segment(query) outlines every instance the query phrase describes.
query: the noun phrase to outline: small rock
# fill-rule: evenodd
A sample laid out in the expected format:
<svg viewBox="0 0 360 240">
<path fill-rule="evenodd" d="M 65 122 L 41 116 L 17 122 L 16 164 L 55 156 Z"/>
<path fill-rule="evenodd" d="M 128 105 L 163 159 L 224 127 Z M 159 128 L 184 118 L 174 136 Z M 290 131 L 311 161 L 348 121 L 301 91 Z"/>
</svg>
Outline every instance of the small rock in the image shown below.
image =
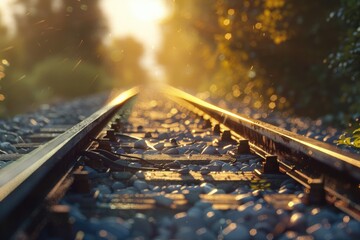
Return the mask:
<svg viewBox="0 0 360 240">
<path fill-rule="evenodd" d="M 131 230 L 131 234 L 132 236 L 136 236 L 138 237 L 143 236 L 146 238 L 148 238 L 154 235 L 154 230 L 152 225 L 144 214 L 140 213 L 138 213 L 131 219 L 132 221 Z"/>
<path fill-rule="evenodd" d="M 203 175 L 206 175 L 210 173 L 211 172 L 207 167 L 203 167 L 200 169 L 200 173 Z"/>
<path fill-rule="evenodd" d="M 298 235 L 299 236 L 297 232 L 291 231 L 287 231 L 279 237 L 279 240 L 293 240 L 298 239 Z M 313 237 L 309 238 L 312 239 L 312 238 Z M 304 239 L 306 239 L 305 237 Z"/>
<path fill-rule="evenodd" d="M 228 225 L 229 221 L 227 219 L 223 218 L 222 218 L 217 221 L 209 228 L 214 234 L 218 236 L 218 239 L 221 239 L 222 235 L 221 234 L 223 229 L 225 229 Z"/>
<path fill-rule="evenodd" d="M 134 184 L 133 182 L 134 187 L 140 191 L 145 190 L 143 189 L 148 189 L 148 185 L 145 181 L 139 180 L 135 180 Z"/>
<path fill-rule="evenodd" d="M 240 170 L 245 172 L 246 171 L 252 171 L 255 169 L 253 167 L 246 165 L 248 166 L 244 166 L 240 168 Z"/>
<path fill-rule="evenodd" d="M 205 210 L 204 215 L 204 220 L 207 226 L 209 226 L 209 227 L 222 218 L 223 218 L 223 215 L 221 211 L 213 209 L 214 208 L 209 208 Z"/>
<path fill-rule="evenodd" d="M 157 205 L 166 207 L 170 207 L 173 204 L 174 200 L 163 195 L 158 195 L 154 197 L 154 201 L 155 200 Z"/>
<path fill-rule="evenodd" d="M 346 232 L 352 237 L 354 238 L 352 239 L 360 239 L 360 223 L 359 221 L 351 220 L 347 223 L 346 228 Z"/>
<path fill-rule="evenodd" d="M 238 224 L 232 223 L 226 227 L 222 232 L 223 237 L 224 235 L 224 240 L 246 240 L 250 239 L 250 236 L 249 231 L 245 226 Z"/>
<path fill-rule="evenodd" d="M 125 154 L 126 153 L 124 149 L 120 148 L 117 148 L 115 151 L 116 154 Z"/>
<path fill-rule="evenodd" d="M 230 171 L 234 172 L 238 170 L 237 168 L 227 163 L 223 164 L 221 167 L 221 171 Z"/>
<path fill-rule="evenodd" d="M 129 151 L 133 154 L 142 154 L 146 151 L 143 149 L 132 149 Z"/>
<path fill-rule="evenodd" d="M 133 174 L 130 172 L 112 172 L 112 177 L 117 180 L 127 180 L 131 178 Z"/>
<path fill-rule="evenodd" d="M 130 167 L 136 168 L 140 168 L 143 166 L 139 163 L 135 162 L 131 162 L 127 165 Z"/>
<path fill-rule="evenodd" d="M 141 180 L 145 179 L 145 175 L 143 171 L 137 171 L 135 174 L 135 176 L 138 177 L 136 178 Z"/>
<path fill-rule="evenodd" d="M 215 147 L 213 146 L 208 146 L 200 153 L 203 154 L 218 155 L 219 153 Z"/>
<path fill-rule="evenodd" d="M 126 186 L 124 183 L 117 181 L 113 183 L 111 187 L 113 190 L 114 191 L 125 188 Z"/>
<path fill-rule="evenodd" d="M 183 191 L 184 196 L 185 198 L 188 202 L 188 203 L 192 205 L 198 202 L 200 198 L 199 193 L 200 192 L 185 190 L 187 191 Z"/>
<path fill-rule="evenodd" d="M 190 208 L 187 212 L 188 216 L 196 218 L 202 218 L 203 214 L 203 213 L 202 209 L 201 209 L 197 207 L 194 207 Z"/>
<path fill-rule="evenodd" d="M 183 227 L 179 228 L 175 235 L 175 239 L 182 240 L 197 240 L 197 236 L 194 232 L 194 230 L 190 227 Z"/>
<path fill-rule="evenodd" d="M 138 140 L 134 143 L 134 148 L 143 149 L 147 149 L 148 147 L 147 142 L 146 144 L 146 140 L 142 139 Z"/>
<path fill-rule="evenodd" d="M 0 161 L 0 169 L 3 168 L 8 164 L 9 164 L 9 161 L 5 162 L 6 161 Z"/>
<path fill-rule="evenodd" d="M 187 166 L 189 167 L 188 168 L 192 171 L 200 171 L 201 167 L 199 165 L 191 164 Z"/>
<path fill-rule="evenodd" d="M 160 192 L 163 190 L 158 186 L 153 186 L 149 185 L 149 188 L 154 192 Z"/>
<path fill-rule="evenodd" d="M 171 230 L 163 228 L 159 228 L 158 230 L 158 234 L 154 240 L 166 240 L 171 239 L 172 232 L 171 231 Z"/>
<path fill-rule="evenodd" d="M 217 238 L 214 233 L 213 233 L 206 228 L 201 228 L 196 231 L 197 238 L 195 239 L 204 240 L 216 240 Z"/>
<path fill-rule="evenodd" d="M 319 223 L 327 224 L 330 223 L 330 224 L 334 222 L 339 219 L 338 218 L 337 215 L 332 211 L 325 208 L 326 209 L 319 209 L 317 208 L 313 209 L 307 218 L 308 227 L 316 224 Z"/>
<path fill-rule="evenodd" d="M 333 235 L 329 228 L 322 225 L 323 224 L 318 223 L 311 226 L 306 229 L 306 232 L 311 235 L 316 239 L 333 239 L 332 236 Z"/>
<path fill-rule="evenodd" d="M 180 170 L 176 171 L 181 174 L 187 174 L 191 171 L 186 167 L 185 168 L 181 168 Z"/>
<path fill-rule="evenodd" d="M 123 239 L 129 237 L 130 233 L 128 226 L 126 225 L 122 219 L 118 218 L 111 218 L 102 220 L 92 219 L 91 222 L 92 224 L 88 227 L 90 228 L 94 231 L 95 231 L 97 235 L 102 231 L 106 231 L 108 235 L 118 239 Z"/>
<path fill-rule="evenodd" d="M 216 188 L 213 184 L 207 183 L 203 183 L 199 186 L 203 189 L 203 192 L 207 194 L 212 191 L 212 190 Z"/>
<path fill-rule="evenodd" d="M 257 222 L 254 226 L 255 229 L 263 232 L 269 233 L 273 230 L 275 226 L 272 226 L 270 222 L 266 221 L 261 221 L 263 222 Z"/>
<path fill-rule="evenodd" d="M 158 139 L 161 140 L 169 139 L 170 137 L 168 133 L 161 133 L 158 135 Z"/>
<path fill-rule="evenodd" d="M 164 142 L 159 142 L 154 145 L 152 146 L 159 151 L 163 150 L 164 148 Z"/>
<path fill-rule="evenodd" d="M 194 207 L 197 207 L 204 210 L 209 208 L 213 205 L 211 203 L 202 201 L 197 201 L 199 202 L 195 203 Z"/>
<path fill-rule="evenodd" d="M 205 224 L 201 218 L 194 217 L 190 216 L 185 212 L 181 212 L 183 213 L 179 213 L 174 216 L 174 223 L 177 228 L 180 229 L 183 227 L 188 227 L 195 231 L 203 227 L 205 227 Z"/>
<path fill-rule="evenodd" d="M 133 187 L 128 187 L 128 188 L 116 190 L 115 193 L 118 194 L 135 194 L 139 192 L 138 190 Z"/>
<path fill-rule="evenodd" d="M 100 194 L 111 194 L 112 191 L 111 190 L 108 186 L 104 185 L 99 185 L 93 190 L 97 191 L 96 190 L 100 192 Z"/>
<path fill-rule="evenodd" d="M 179 150 L 176 148 L 167 148 L 169 149 L 164 149 L 162 152 L 162 153 L 171 155 L 175 155 L 179 154 Z"/>
<path fill-rule="evenodd" d="M 14 146 L 9 142 L 4 142 L 0 143 L 0 149 L 6 152 L 7 153 L 17 153 L 17 150 L 15 146 Z"/>
<path fill-rule="evenodd" d="M 151 155 L 152 153 L 152 155 L 157 154 L 159 154 L 159 151 L 155 150 L 146 150 L 148 151 L 144 151 L 143 154 L 147 154 Z"/>
</svg>

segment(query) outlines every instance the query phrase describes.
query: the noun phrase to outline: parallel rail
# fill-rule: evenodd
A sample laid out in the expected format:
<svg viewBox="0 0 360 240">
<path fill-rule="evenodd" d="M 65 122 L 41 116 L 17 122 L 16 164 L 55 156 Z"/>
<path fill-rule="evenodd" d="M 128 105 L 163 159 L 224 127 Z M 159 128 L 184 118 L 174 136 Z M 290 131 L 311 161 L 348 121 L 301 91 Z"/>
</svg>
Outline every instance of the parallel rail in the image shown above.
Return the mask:
<svg viewBox="0 0 360 240">
<path fill-rule="evenodd" d="M 91 137 L 97 134 L 108 122 L 115 113 L 126 103 L 137 95 L 140 89 L 133 88 L 121 94 L 115 98 L 108 104 L 83 121 L 49 142 L 17 160 L 5 168 L 0 170 L 0 236 L 7 238 L 9 233 L 14 232 L 20 223 L 26 219 L 41 204 L 46 195 L 71 167 L 75 164 L 73 160 L 76 155 L 91 142 Z"/>
<path fill-rule="evenodd" d="M 345 175 L 349 176 L 360 182 L 360 156 L 353 154 L 344 152 L 331 145 L 293 133 L 281 128 L 256 120 L 251 119 L 247 117 L 238 115 L 210 104 L 187 93 L 173 87 L 167 86 L 163 91 L 170 96 L 185 100 L 191 105 L 196 107 L 236 133 L 250 141 L 255 148 L 260 148 L 268 154 L 274 154 L 278 155 L 280 160 L 293 162 L 294 164 L 300 161 L 313 161 L 321 163 L 340 172 Z"/>
<path fill-rule="evenodd" d="M 207 118 L 216 119 L 217 122 L 229 129 L 240 138 L 248 139 L 252 150 L 265 158 L 266 155 L 276 155 L 282 171 L 309 189 L 313 186 L 313 191 L 326 190 L 328 194 L 327 198 L 343 210 L 360 221 L 360 156 L 353 154 L 344 152 L 331 145 L 293 133 L 281 128 L 244 116 L 238 115 L 208 103 L 189 94 L 173 87 L 168 86 L 163 90 L 169 97 L 201 115 Z"/>
<path fill-rule="evenodd" d="M 264 157 L 268 155 L 276 155 L 282 171 L 310 189 L 317 184 L 334 198 L 329 199 L 336 205 L 354 217 L 360 219 L 359 197 L 360 193 L 360 158 L 356 155 L 342 152 L 333 146 L 301 136 L 271 125 L 229 112 L 192 96 L 180 90 L 166 85 L 162 91 L 173 100 L 207 118 L 220 124 L 223 128 L 230 129 L 237 138 L 249 140 L 252 151 Z M 1 236 L 10 236 L 16 230 L 19 222 L 23 222 L 43 201 L 47 194 L 54 186 L 69 170 L 75 164 L 73 160 L 79 152 L 91 142 L 91 137 L 99 133 L 116 112 L 136 96 L 139 92 L 139 88 L 133 88 L 123 93 L 103 108 L 85 120 L 51 141 L 19 159 L 5 168 L 0 170 L 0 232 Z"/>
</svg>

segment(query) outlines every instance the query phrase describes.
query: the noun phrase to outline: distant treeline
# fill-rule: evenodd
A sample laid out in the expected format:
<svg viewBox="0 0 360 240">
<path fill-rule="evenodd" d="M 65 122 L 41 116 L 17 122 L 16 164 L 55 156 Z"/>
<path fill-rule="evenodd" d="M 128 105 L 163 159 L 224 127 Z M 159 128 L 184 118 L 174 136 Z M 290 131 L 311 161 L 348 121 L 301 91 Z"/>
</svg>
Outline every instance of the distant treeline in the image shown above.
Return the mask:
<svg viewBox="0 0 360 240">
<path fill-rule="evenodd" d="M 65 99 L 82 96 L 112 88 L 138 83 L 146 80 L 146 72 L 140 65 L 139 61 L 144 51 L 143 46 L 131 38 L 111 39 L 110 44 L 104 45 L 104 37 L 108 35 L 108 27 L 99 5 L 99 0 L 84 0 L 80 1 L 66 0 L 53 1 L 45 0 L 18 0 L 13 3 L 15 26 L 5 26 L 0 21 L 0 117 L 5 117 L 19 112 L 28 110 L 40 103 L 51 101 L 58 98 Z M 14 35 L 9 33 L 14 31 Z"/>
</svg>

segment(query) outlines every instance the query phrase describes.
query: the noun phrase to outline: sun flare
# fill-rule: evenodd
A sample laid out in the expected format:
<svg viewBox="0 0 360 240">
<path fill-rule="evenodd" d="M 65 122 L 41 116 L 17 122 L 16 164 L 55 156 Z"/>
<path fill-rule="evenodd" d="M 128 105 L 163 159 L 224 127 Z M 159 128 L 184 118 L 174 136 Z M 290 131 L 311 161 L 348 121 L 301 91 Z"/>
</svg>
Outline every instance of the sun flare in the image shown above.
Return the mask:
<svg viewBox="0 0 360 240">
<path fill-rule="evenodd" d="M 131 1 L 130 4 L 130 8 L 133 15 L 136 18 L 143 21 L 158 21 L 162 19 L 166 16 L 167 12 L 165 5 L 158 1 L 140 0 L 136 0 L 138 1 Z"/>
<path fill-rule="evenodd" d="M 142 60 L 142 64 L 147 68 L 152 75 L 161 76 L 162 72 L 155 60 L 155 54 L 161 43 L 160 23 L 169 13 L 168 7 L 165 3 L 165 0 L 102 0 L 101 5 L 108 20 L 110 33 L 109 38 L 118 37 L 131 36 L 135 38 L 144 45 L 145 52 L 144 57 Z"/>
</svg>

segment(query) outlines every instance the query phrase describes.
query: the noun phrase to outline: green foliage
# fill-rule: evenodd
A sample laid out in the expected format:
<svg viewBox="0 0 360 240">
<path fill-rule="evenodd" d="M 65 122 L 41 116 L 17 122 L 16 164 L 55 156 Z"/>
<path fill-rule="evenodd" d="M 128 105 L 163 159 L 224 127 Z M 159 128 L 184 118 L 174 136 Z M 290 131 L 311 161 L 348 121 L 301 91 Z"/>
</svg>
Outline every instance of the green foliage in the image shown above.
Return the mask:
<svg viewBox="0 0 360 240">
<path fill-rule="evenodd" d="M 214 41 L 214 35 L 218 31 L 217 20 L 212 13 L 215 11 L 214 6 L 215 0 L 197 0 L 199 1 L 186 0 L 173 2 L 175 3 L 171 6 L 174 8 L 173 15 L 163 23 L 163 38 L 162 49 L 158 54 L 157 58 L 159 63 L 165 66 L 165 70 L 168 82 L 176 86 L 198 88 L 202 86 L 206 86 L 208 82 L 212 77 L 216 70 L 217 57 L 214 53 L 216 50 L 216 45 Z"/>
<path fill-rule="evenodd" d="M 109 46 L 104 46 L 102 55 L 105 56 L 105 65 L 112 76 L 114 80 L 113 85 L 116 87 L 121 87 L 128 86 L 137 85 L 145 83 L 148 79 L 148 75 L 144 68 L 140 64 L 140 60 L 144 53 L 144 49 L 142 45 L 133 38 L 129 37 L 124 38 L 116 38 L 112 40 Z"/>
<path fill-rule="evenodd" d="M 6 110 L 4 103 L 3 103 L 6 97 L 3 88 L 3 80 L 6 76 L 6 68 L 8 64 L 4 64 L 3 61 L 6 61 L 5 63 L 7 63 L 7 61 L 3 52 L 7 45 L 9 41 L 7 35 L 7 30 L 5 26 L 3 25 L 1 21 L 2 19 L 1 12 L 0 15 L 0 37 L 1 35 L 0 42 L 0 116 L 4 115 Z"/>
<path fill-rule="evenodd" d="M 102 68 L 94 64 L 77 60 L 54 56 L 41 62 L 35 66 L 28 81 L 33 81 L 36 88 L 36 98 L 41 101 L 48 100 L 52 97 L 70 98 L 87 95 L 96 92 L 106 89 L 110 84 L 109 79 Z"/>
<path fill-rule="evenodd" d="M 20 75 L 13 72 L 9 72 L 4 79 L 2 88 L 5 96 L 5 98 L 2 104 L 3 111 L 0 115 L 0 117 L 8 117 L 12 115 L 16 114 L 20 112 L 27 111 L 36 107 L 36 103 L 34 94 L 35 94 L 37 90 L 32 82 L 28 81 L 25 75 Z"/>
<path fill-rule="evenodd" d="M 0 116 L 7 116 L 36 107 L 37 103 L 51 101 L 55 98 L 70 98 L 93 93 L 113 86 L 104 70 L 103 57 L 99 55 L 104 35 L 106 35 L 107 28 L 99 4 L 99 0 L 84 0 L 80 1 L 66 0 L 53 1 L 45 0 L 18 0 L 13 4 L 18 6 L 18 11 L 14 12 L 16 28 L 15 36 L 9 36 L 5 27 L 0 23 L 0 64 L 3 59 L 10 63 L 10 67 L 1 66 L 0 73 L 1 77 L 0 84 Z"/>
<path fill-rule="evenodd" d="M 349 116 L 359 112 L 360 88 L 358 77 L 359 68 L 358 51 L 360 47 L 358 43 L 360 2 L 355 0 L 331 1 L 324 0 L 304 2 L 293 0 L 274 0 L 252 1 L 214 0 L 210 1 L 176 1 L 172 3 L 174 12 L 170 19 L 163 24 L 164 48 L 159 54 L 160 63 L 164 64 L 170 82 L 185 87 L 194 87 L 205 86 L 214 95 L 223 97 L 230 100 L 235 99 L 255 108 L 281 109 L 294 112 L 296 114 L 315 118 L 327 114 Z M 349 63 L 341 63 L 349 68 L 347 74 L 356 80 L 350 83 L 345 75 L 331 69 L 332 60 L 328 58 L 329 54 L 339 48 L 343 51 L 352 52 L 346 55 Z M 344 15 L 348 17 L 328 21 L 329 16 L 335 12 L 335 16 Z"/>
<path fill-rule="evenodd" d="M 338 144 L 339 145 L 344 145 L 352 147 L 359 149 L 360 149 L 360 127 L 352 132 L 352 134 L 345 133 L 341 135 L 337 141 L 334 142 Z"/>
<path fill-rule="evenodd" d="M 143 68 L 140 64 L 140 59 L 143 53 L 143 48 L 139 43 L 129 39 L 116 40 L 109 46 L 104 46 L 103 41 L 107 31 L 107 26 L 99 5 L 100 0 L 83 0 L 79 1 L 67 0 L 50 1 L 46 0 L 15 0 L 14 4 L 19 8 L 14 12 L 16 28 L 15 36 L 9 36 L 5 27 L 0 23 L 0 64 L 3 59 L 11 63 L 10 67 L 0 66 L 0 108 L 0 116 L 7 116 L 36 107 L 40 102 L 50 102 L 55 98 L 71 98 L 89 94 L 117 86 L 122 86 L 126 83 L 139 83 L 145 81 L 147 76 Z M 114 61 L 113 56 L 117 51 L 123 59 Z"/>
<path fill-rule="evenodd" d="M 341 35 L 340 36 L 341 41 L 337 50 L 330 54 L 329 59 L 329 67 L 333 70 L 333 74 L 337 76 L 340 83 L 341 94 L 339 101 L 350 111 L 345 111 L 342 113 L 351 117 L 356 117 L 360 112 L 360 67 L 360 2 L 356 0 L 342 0 L 341 5 L 338 9 L 330 14 L 330 21 L 339 21 L 344 25 L 346 30 L 345 34 Z"/>
<path fill-rule="evenodd" d="M 16 14 L 16 21 L 18 33 L 21 37 L 21 42 L 24 58 L 21 65 L 24 69 L 29 70 L 39 62 L 49 57 L 56 55 L 61 55 L 69 58 L 92 62 L 97 64 L 101 63 L 101 59 L 99 55 L 99 50 L 102 39 L 107 30 L 99 5 L 99 0 L 84 0 L 80 1 L 66 0 L 60 0 L 55 6 L 53 1 L 45 0 L 35 0 L 33 1 L 23 0 L 16 1 L 26 9 L 27 13 Z"/>
</svg>

